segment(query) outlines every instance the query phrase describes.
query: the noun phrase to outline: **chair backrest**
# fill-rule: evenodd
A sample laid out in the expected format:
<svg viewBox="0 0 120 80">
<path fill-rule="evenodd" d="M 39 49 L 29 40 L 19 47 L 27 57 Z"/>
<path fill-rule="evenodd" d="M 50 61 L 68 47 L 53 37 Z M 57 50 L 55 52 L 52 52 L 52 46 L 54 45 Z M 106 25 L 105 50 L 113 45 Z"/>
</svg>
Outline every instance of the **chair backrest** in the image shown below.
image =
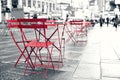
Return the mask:
<svg viewBox="0 0 120 80">
<path fill-rule="evenodd" d="M 39 36 L 36 35 L 39 34 L 39 30 L 40 28 L 42 32 L 43 31 L 47 28 L 47 25 L 45 24 L 47 20 L 48 19 L 41 18 L 43 19 L 23 19 L 11 20 L 7 20 L 7 24 L 9 29 L 10 27 L 10 32 L 11 36 L 14 41 L 14 42 L 17 46 L 20 50 L 20 48 L 19 44 L 20 46 L 22 42 L 23 46 L 26 45 L 24 44 L 30 41 L 30 40 L 34 40 L 35 38 L 35 40 L 39 39 Z M 44 32 L 43 34 L 45 34 Z"/>
<path fill-rule="evenodd" d="M 19 28 L 19 24 L 18 20 L 7 20 L 8 29 L 9 28 Z"/>
<path fill-rule="evenodd" d="M 19 24 L 19 28 L 47 28 L 47 25 L 44 23 L 48 20 L 43 18 L 41 19 L 18 19 Z"/>
<path fill-rule="evenodd" d="M 42 33 L 44 34 L 40 34 L 45 36 L 46 34 L 46 28 L 48 28 L 48 26 L 54 27 L 57 26 L 57 23 L 54 23 L 57 21 L 53 20 L 48 20 L 44 18 L 39 18 L 41 19 L 23 19 L 11 20 L 7 20 L 8 24 L 8 27 L 11 28 L 15 28 L 19 29 L 18 32 L 19 30 L 19 34 L 21 34 L 22 39 L 26 39 L 23 41 L 26 41 L 28 39 L 26 35 L 30 33 L 27 33 L 32 31 L 33 32 L 34 30 L 34 35 L 32 35 L 32 36 Z M 37 40 L 39 37 L 39 36 L 35 36 Z M 12 31 L 11 29 L 12 36 L 14 36 Z M 44 36 L 43 38 L 45 38 Z"/>
<path fill-rule="evenodd" d="M 83 27 L 88 27 L 92 24 L 91 23 L 90 21 L 86 21 L 82 23 L 84 24 Z"/>
<path fill-rule="evenodd" d="M 57 20 L 47 20 L 45 24 L 50 27 L 51 26 L 52 27 L 56 27 L 58 25 L 56 21 Z"/>
<path fill-rule="evenodd" d="M 68 23 L 70 23 L 70 25 L 82 25 L 83 24 L 83 20 L 72 20 Z"/>
<path fill-rule="evenodd" d="M 47 25 L 45 24 L 47 20 L 48 19 L 43 18 L 41 19 L 23 19 L 11 20 L 7 20 L 7 24 L 9 28 L 47 28 Z"/>
</svg>

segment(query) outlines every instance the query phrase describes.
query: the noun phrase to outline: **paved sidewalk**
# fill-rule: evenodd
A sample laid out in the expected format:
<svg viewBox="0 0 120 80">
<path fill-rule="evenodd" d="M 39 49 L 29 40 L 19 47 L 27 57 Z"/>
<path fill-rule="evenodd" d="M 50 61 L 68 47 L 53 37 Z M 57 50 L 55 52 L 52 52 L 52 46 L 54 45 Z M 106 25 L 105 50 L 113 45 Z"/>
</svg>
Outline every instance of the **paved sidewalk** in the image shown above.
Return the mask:
<svg viewBox="0 0 120 80">
<path fill-rule="evenodd" d="M 8 24 L 0 23 L 0 29 L 4 29 L 8 27 L 6 25 Z"/>
<path fill-rule="evenodd" d="M 113 28 L 111 24 L 109 27 L 105 27 L 107 26 L 105 25 L 101 28 L 100 29 L 99 25 L 97 25 L 92 29 L 94 30 L 90 30 L 88 37 L 88 41 L 87 45 L 85 49 L 82 53 L 82 57 L 76 70 L 73 76 L 73 80 L 120 80 L 120 42 L 119 44 L 120 39 L 119 34 L 120 36 L 120 29 L 119 27 L 117 31 L 115 31 L 114 26 Z"/>
<path fill-rule="evenodd" d="M 64 66 L 60 68 L 60 71 L 56 71 L 54 74 L 54 71 L 50 70 L 49 71 L 48 79 L 47 80 L 120 80 L 120 39 L 120 26 L 116 32 L 115 29 L 111 24 L 108 28 L 105 24 L 101 29 L 97 23 L 97 25 L 89 30 L 88 35 L 88 42 L 82 43 L 80 43 L 76 45 L 70 42 L 66 43 L 65 58 Z M 19 66 L 18 68 L 14 68 L 13 65 L 18 55 L 16 54 L 18 51 L 15 46 L 10 36 L 8 35 L 3 37 L 0 40 L 0 80 L 46 80 L 46 79 L 43 78 L 42 75 L 29 75 L 23 76 L 22 70 L 20 69 L 24 66 Z"/>
</svg>

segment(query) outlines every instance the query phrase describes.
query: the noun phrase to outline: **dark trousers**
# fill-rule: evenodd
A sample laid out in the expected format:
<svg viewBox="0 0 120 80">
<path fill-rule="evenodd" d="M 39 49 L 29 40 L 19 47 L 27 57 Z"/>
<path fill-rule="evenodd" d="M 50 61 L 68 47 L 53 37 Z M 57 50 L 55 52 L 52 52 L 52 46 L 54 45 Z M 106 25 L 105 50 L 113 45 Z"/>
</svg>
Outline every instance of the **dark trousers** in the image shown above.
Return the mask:
<svg viewBox="0 0 120 80">
<path fill-rule="evenodd" d="M 104 24 L 100 23 L 100 27 L 102 27 L 102 25 Z"/>
</svg>

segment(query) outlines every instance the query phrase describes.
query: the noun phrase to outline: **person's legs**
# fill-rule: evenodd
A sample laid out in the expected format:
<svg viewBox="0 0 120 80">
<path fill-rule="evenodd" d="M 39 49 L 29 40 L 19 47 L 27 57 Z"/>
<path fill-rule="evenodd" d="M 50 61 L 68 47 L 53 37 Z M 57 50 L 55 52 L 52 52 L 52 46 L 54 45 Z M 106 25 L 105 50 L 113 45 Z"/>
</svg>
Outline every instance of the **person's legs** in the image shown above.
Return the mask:
<svg viewBox="0 0 120 80">
<path fill-rule="evenodd" d="M 109 24 L 107 21 L 107 26 L 108 28 Z"/>
<path fill-rule="evenodd" d="M 102 23 L 100 23 L 100 27 L 102 27 Z"/>
<path fill-rule="evenodd" d="M 117 24 L 115 24 L 115 29 L 117 32 Z"/>
</svg>

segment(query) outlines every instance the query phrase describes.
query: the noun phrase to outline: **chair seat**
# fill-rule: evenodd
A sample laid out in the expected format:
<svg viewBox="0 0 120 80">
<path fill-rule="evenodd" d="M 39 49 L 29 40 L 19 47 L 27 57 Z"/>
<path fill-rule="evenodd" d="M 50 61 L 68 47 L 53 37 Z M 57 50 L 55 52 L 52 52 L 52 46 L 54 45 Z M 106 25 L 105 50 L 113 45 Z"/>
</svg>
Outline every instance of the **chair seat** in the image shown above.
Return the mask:
<svg viewBox="0 0 120 80">
<path fill-rule="evenodd" d="M 26 46 L 29 47 L 27 46 L 32 47 L 47 47 L 53 44 L 53 42 L 40 42 L 36 41 L 32 41 L 28 43 L 24 46 Z"/>
</svg>

